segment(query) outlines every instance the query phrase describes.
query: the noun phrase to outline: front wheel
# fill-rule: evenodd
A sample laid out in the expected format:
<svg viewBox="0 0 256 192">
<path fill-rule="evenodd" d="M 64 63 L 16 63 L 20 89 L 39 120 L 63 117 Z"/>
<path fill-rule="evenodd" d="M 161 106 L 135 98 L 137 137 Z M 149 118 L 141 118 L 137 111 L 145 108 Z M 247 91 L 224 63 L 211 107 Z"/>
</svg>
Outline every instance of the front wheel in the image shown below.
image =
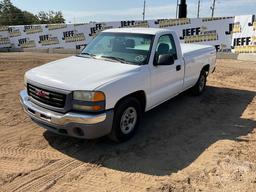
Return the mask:
<svg viewBox="0 0 256 192">
<path fill-rule="evenodd" d="M 109 136 L 110 139 L 117 142 L 123 142 L 129 140 L 135 133 L 139 125 L 141 118 L 141 106 L 139 102 L 136 98 L 131 97 L 124 100 L 119 103 L 115 109 L 112 130 Z"/>
<path fill-rule="evenodd" d="M 207 78 L 207 74 L 205 70 L 202 70 L 200 74 L 199 78 L 196 84 L 192 89 L 192 91 L 193 95 L 197 96 L 201 95 L 204 91 L 206 87 Z"/>
</svg>

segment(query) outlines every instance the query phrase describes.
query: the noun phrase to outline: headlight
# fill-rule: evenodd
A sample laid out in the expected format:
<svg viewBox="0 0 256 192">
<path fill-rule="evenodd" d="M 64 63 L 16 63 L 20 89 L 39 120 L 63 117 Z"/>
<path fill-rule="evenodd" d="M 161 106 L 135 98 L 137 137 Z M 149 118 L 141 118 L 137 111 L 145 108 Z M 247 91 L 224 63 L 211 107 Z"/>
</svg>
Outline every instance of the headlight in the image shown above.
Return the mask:
<svg viewBox="0 0 256 192">
<path fill-rule="evenodd" d="M 85 101 L 90 101 L 94 102 L 101 101 L 105 101 L 105 97 L 104 93 L 100 92 L 96 92 L 82 91 L 75 91 L 73 94 L 73 98 L 74 100 Z"/>
<path fill-rule="evenodd" d="M 105 94 L 102 92 L 97 92 L 99 91 L 94 92 L 88 91 L 77 91 L 73 92 L 73 109 L 75 110 L 91 112 L 96 112 L 101 111 L 105 109 Z"/>
</svg>

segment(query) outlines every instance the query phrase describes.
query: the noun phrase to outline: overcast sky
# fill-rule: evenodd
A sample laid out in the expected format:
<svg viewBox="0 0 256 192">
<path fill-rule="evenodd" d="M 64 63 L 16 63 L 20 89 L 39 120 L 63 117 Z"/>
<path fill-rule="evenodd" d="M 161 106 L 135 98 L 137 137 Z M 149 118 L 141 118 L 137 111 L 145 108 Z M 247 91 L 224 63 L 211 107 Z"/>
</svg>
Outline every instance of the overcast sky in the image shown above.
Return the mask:
<svg viewBox="0 0 256 192">
<path fill-rule="evenodd" d="M 63 13 L 67 23 L 76 21 L 74 22 L 105 21 L 134 20 L 138 20 L 142 19 L 143 0 L 80 0 L 12 0 L 13 3 L 20 8 L 35 13 L 39 12 L 41 10 L 45 11 L 52 10 L 61 10 Z M 245 15 L 256 14 L 256 0 L 216 0 L 216 9 L 215 16 L 224 16 Z M 174 18 L 176 14 L 176 0 L 147 0 L 146 13 L 146 19 L 169 18 Z M 212 3 L 212 0 L 201 0 L 201 16 L 206 17 L 211 15 L 210 7 Z M 196 17 L 197 11 L 197 4 L 198 0 L 187 0 L 188 8 L 188 17 Z"/>
</svg>

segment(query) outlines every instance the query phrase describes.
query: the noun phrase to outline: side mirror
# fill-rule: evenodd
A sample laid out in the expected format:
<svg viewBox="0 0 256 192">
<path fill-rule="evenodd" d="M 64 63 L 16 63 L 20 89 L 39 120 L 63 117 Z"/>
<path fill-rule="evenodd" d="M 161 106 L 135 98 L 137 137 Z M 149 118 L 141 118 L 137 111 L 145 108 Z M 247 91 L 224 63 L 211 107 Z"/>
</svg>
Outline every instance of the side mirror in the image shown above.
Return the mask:
<svg viewBox="0 0 256 192">
<path fill-rule="evenodd" d="M 174 56 L 171 54 L 162 54 L 160 55 L 156 55 L 156 58 L 154 64 L 155 66 L 162 65 L 170 65 L 174 64 L 175 60 Z"/>
</svg>

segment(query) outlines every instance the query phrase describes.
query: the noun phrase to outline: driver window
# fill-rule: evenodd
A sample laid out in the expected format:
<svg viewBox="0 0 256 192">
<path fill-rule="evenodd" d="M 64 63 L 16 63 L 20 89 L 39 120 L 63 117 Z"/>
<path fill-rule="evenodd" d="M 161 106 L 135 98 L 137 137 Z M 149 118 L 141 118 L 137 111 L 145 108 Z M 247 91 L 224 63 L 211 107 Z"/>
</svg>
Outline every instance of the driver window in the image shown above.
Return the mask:
<svg viewBox="0 0 256 192">
<path fill-rule="evenodd" d="M 157 45 L 156 53 L 157 55 L 166 54 L 172 54 L 176 60 L 177 58 L 177 53 L 175 43 L 173 37 L 170 35 L 164 35 L 160 37 Z"/>
</svg>

